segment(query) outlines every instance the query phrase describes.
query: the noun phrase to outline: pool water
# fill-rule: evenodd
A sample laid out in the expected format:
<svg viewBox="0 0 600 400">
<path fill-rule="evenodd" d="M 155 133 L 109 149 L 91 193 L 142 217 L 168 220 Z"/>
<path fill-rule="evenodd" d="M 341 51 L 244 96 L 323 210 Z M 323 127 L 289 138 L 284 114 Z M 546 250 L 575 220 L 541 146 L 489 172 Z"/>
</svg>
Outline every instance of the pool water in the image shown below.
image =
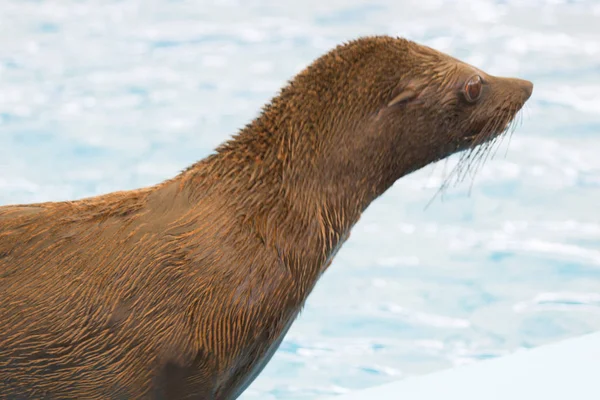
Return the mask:
<svg viewBox="0 0 600 400">
<path fill-rule="evenodd" d="M 600 329 L 600 2 L 592 1 L 461 0 L 315 1 L 248 0 L 194 1 L 159 0 L 47 1 L 3 0 L 0 15 L 0 204 L 64 200 L 150 185 L 170 177 L 202 157 L 257 115 L 261 106 L 294 74 L 336 44 L 367 34 L 401 35 L 451 54 L 496 75 L 515 76 L 534 81 L 535 87 L 515 134 L 477 174 L 435 196 L 458 157 L 428 167 L 402 179 L 369 208 L 321 281 L 270 364 L 242 397 L 246 399 L 308 399 L 363 388 L 414 375 L 494 357 Z"/>
</svg>

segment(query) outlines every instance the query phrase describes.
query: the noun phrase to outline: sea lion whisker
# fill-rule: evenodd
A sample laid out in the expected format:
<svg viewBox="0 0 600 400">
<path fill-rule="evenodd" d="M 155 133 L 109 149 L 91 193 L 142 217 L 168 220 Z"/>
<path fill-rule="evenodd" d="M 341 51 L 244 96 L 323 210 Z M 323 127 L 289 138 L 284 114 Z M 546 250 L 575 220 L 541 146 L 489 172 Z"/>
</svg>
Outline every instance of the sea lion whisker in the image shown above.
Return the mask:
<svg viewBox="0 0 600 400">
<path fill-rule="evenodd" d="M 514 119 L 507 118 L 508 120 L 503 121 L 498 127 L 505 125 L 504 129 L 497 135 L 496 135 L 492 141 L 493 146 L 497 143 L 496 149 L 490 149 L 490 153 L 489 158 L 493 160 L 497 152 L 500 148 L 503 142 L 507 132 L 510 131 L 512 123 L 513 123 Z M 511 109 L 508 115 L 512 115 L 515 110 Z"/>
<path fill-rule="evenodd" d="M 515 118 L 513 118 L 513 119 L 509 121 L 507 126 L 503 133 L 500 136 L 500 142 L 494 153 L 494 157 L 504 142 L 504 138 L 508 136 L 508 140 L 507 151 L 510 144 L 510 138 L 514 129 Z M 510 110 L 511 115 L 516 109 L 513 105 Z M 505 158 L 507 153 L 504 154 Z"/>
<path fill-rule="evenodd" d="M 490 154 L 492 147 L 492 143 L 494 143 L 499 135 L 495 136 L 490 143 L 489 138 L 495 134 L 499 127 L 507 123 L 501 114 L 487 121 L 487 122 L 473 141 L 468 151 L 462 154 L 457 165 L 450 176 L 455 176 L 455 184 L 462 182 L 469 174 L 472 178 L 472 180 L 469 191 L 470 194 L 477 173 L 483 165 Z M 446 184 L 441 187 L 443 191 L 449 186 Z"/>
<path fill-rule="evenodd" d="M 506 133 L 502 137 L 506 136 L 508 137 L 507 142 L 507 144 L 504 156 L 506 159 L 508 152 L 508 150 L 510 147 L 511 140 L 514 133 L 517 127 L 517 123 L 515 121 L 516 118 L 522 118 L 522 116 L 520 112 L 518 112 L 517 116 L 511 121 Z M 515 111 L 518 110 L 518 106 L 513 106 L 513 112 L 517 112 Z"/>
<path fill-rule="evenodd" d="M 494 144 L 498 140 L 498 136 L 497 136 L 492 139 L 492 140 L 487 143 L 486 142 L 485 150 L 481 155 L 475 167 L 475 172 L 473 175 L 473 179 L 472 183 L 473 183 L 475 179 L 476 173 L 482 169 L 489 158 L 491 157 Z"/>
<path fill-rule="evenodd" d="M 456 165 L 451 169 L 449 174 L 446 174 L 446 168 L 450 160 L 445 159 L 445 164 L 443 178 L 442 182 L 436 190 L 434 194 L 426 204 L 424 208 L 426 210 L 433 202 L 439 195 L 443 202 L 443 196 L 448 187 L 451 177 L 455 170 Z M 463 157 L 462 153 L 459 157 Z"/>
<path fill-rule="evenodd" d="M 479 133 L 475 141 L 474 140 L 470 150 L 467 154 L 466 158 L 460 161 L 465 164 L 465 171 L 462 178 L 458 179 L 461 181 L 465 179 L 468 174 L 471 167 L 474 162 L 481 153 L 485 151 L 487 141 L 489 137 L 493 131 L 493 128 L 496 124 L 495 119 L 489 120 Z"/>
<path fill-rule="evenodd" d="M 520 109 L 515 104 L 514 109 L 517 114 L 511 123 L 510 128 L 508 131 L 508 142 L 507 149 L 505 154 L 505 158 L 506 157 L 510 144 L 512 137 L 518 126 L 522 121 L 523 116 L 521 112 L 522 111 L 516 111 Z"/>
<path fill-rule="evenodd" d="M 480 146 L 481 151 L 477 152 L 473 160 L 469 165 L 467 169 L 468 174 L 470 174 L 471 178 L 471 182 L 469 188 L 468 194 L 470 195 L 472 193 L 472 189 L 478 172 L 480 168 L 483 164 L 483 160 L 485 160 L 485 155 L 490 153 L 486 150 L 491 146 L 490 142 L 486 142 Z"/>
</svg>

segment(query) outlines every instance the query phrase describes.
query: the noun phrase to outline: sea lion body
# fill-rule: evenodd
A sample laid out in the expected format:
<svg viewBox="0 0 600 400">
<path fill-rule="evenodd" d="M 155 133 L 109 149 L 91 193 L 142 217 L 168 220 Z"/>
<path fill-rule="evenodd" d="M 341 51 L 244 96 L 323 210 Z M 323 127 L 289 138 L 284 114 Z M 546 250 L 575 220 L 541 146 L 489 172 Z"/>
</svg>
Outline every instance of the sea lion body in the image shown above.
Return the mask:
<svg viewBox="0 0 600 400">
<path fill-rule="evenodd" d="M 493 77 L 442 53 L 403 39 L 370 36 L 337 47 L 296 76 L 250 125 L 212 154 L 171 179 L 150 188 L 109 194 L 77 201 L 0 207 L 0 394 L 3 398 L 168 399 L 235 399 L 248 386 L 272 356 L 312 290 L 366 207 L 402 176 L 456 152 L 488 143 L 504 131 L 532 92 L 531 82 Z"/>
</svg>

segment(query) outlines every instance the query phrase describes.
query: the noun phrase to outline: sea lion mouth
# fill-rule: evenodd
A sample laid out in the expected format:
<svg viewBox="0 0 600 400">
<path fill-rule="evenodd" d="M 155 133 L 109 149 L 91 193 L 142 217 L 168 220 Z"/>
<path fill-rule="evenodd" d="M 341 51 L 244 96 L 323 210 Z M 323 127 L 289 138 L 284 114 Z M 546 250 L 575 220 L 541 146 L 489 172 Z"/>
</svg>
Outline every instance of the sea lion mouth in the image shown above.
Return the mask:
<svg viewBox="0 0 600 400">
<path fill-rule="evenodd" d="M 470 146 L 474 146 L 482 144 L 487 142 L 503 134 L 507 130 L 510 123 L 509 123 L 503 128 L 492 131 L 480 130 L 473 130 L 462 136 L 462 142 Z"/>
<path fill-rule="evenodd" d="M 515 122 L 515 118 L 519 115 L 519 109 L 513 110 L 507 114 L 493 118 L 486 122 L 478 125 L 462 136 L 462 141 L 471 147 L 486 143 L 495 139 L 507 132 L 510 131 Z"/>
<path fill-rule="evenodd" d="M 501 135 L 506 132 L 509 128 L 511 123 L 507 122 L 503 128 L 490 131 L 478 130 L 474 132 L 473 131 L 463 136 L 463 141 L 467 142 L 472 143 L 480 144 L 486 142 L 495 138 Z"/>
<path fill-rule="evenodd" d="M 498 148 L 496 145 L 502 141 L 498 139 L 508 134 L 510 138 L 519 120 L 524 103 L 516 103 L 496 110 L 491 117 L 478 122 L 472 122 L 465 132 L 459 139 L 460 143 L 457 149 L 461 153 L 458 162 L 446 178 L 436 194 L 432 200 L 440 193 L 444 192 L 450 185 L 459 183 L 469 176 L 474 177 L 489 157 L 493 157 Z"/>
</svg>

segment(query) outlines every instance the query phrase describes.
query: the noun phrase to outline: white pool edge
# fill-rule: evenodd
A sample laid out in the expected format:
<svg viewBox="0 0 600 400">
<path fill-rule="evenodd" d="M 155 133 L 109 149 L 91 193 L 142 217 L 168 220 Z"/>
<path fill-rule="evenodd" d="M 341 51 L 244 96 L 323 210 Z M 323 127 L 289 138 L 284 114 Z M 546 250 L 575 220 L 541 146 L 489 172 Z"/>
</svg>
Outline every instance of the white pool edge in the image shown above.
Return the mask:
<svg viewBox="0 0 600 400">
<path fill-rule="evenodd" d="M 590 400 L 600 400 L 600 331 L 587 335 L 570 339 L 528 350 L 520 350 L 510 355 L 465 366 L 450 369 L 426 375 L 408 378 L 400 381 L 344 395 L 326 398 L 332 400 L 440 400 Z"/>
</svg>

